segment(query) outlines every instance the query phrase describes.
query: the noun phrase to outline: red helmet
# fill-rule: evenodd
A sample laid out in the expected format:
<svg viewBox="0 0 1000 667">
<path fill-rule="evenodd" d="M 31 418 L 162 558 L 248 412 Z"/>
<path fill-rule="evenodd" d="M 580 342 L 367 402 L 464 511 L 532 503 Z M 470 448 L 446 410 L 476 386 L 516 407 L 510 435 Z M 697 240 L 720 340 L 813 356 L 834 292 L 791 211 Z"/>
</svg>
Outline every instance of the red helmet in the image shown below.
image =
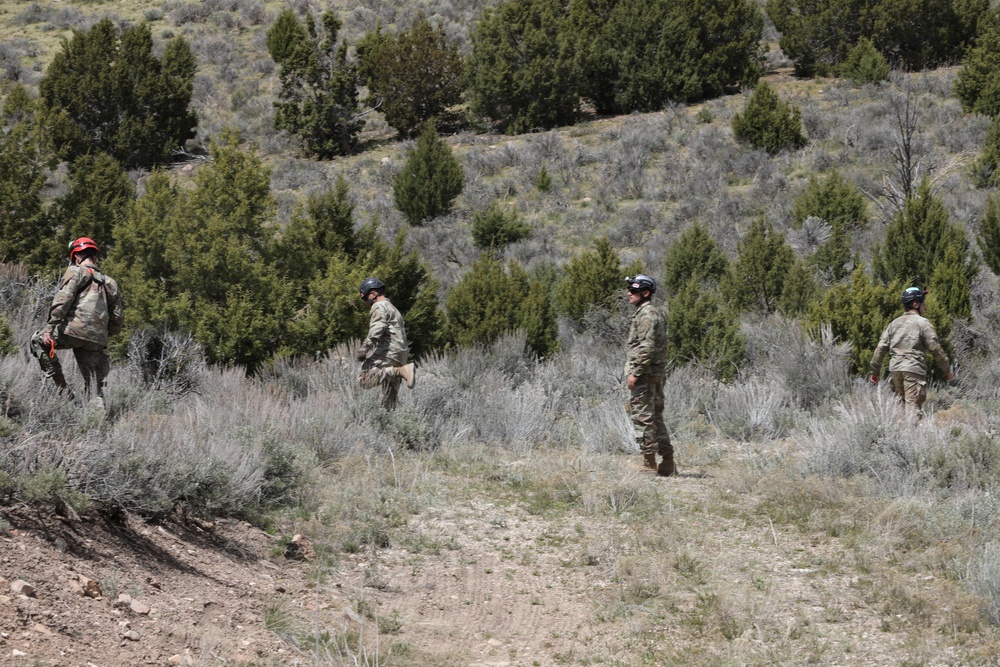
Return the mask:
<svg viewBox="0 0 1000 667">
<path fill-rule="evenodd" d="M 99 253 L 99 249 L 97 245 L 92 239 L 85 237 L 81 237 L 70 243 L 69 248 L 69 253 L 70 261 L 73 261 L 75 254 L 87 250 L 92 250 Z"/>
</svg>

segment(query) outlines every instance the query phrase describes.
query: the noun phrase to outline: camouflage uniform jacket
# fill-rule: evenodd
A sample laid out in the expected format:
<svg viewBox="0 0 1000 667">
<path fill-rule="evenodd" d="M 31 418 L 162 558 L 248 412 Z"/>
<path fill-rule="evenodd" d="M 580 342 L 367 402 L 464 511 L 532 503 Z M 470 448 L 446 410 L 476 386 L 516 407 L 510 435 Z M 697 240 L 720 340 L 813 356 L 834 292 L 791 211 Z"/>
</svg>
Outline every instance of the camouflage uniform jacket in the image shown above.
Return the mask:
<svg viewBox="0 0 1000 667">
<path fill-rule="evenodd" d="M 627 349 L 626 375 L 643 376 L 661 376 L 666 374 L 667 356 L 667 324 L 664 316 L 659 309 L 647 301 L 638 307 L 633 316 L 628 336 Z"/>
<path fill-rule="evenodd" d="M 871 361 L 871 370 L 873 375 L 878 375 L 886 352 L 890 355 L 889 372 L 902 371 L 925 375 L 927 371 L 925 353 L 930 352 L 935 358 L 944 373 L 949 372 L 949 363 L 941 347 L 935 330 L 931 322 L 913 310 L 898 317 L 889 324 L 882 334 Z"/>
<path fill-rule="evenodd" d="M 45 331 L 56 341 L 63 335 L 86 341 L 107 348 L 110 336 L 120 332 L 124 323 L 124 306 L 115 281 L 89 265 L 72 265 L 64 273 L 52 302 Z"/>
<path fill-rule="evenodd" d="M 371 305 L 370 320 L 368 335 L 361 346 L 368 351 L 369 356 L 385 358 L 400 364 L 406 363 L 408 352 L 408 347 L 403 319 L 399 311 L 389 300 L 385 298 Z"/>
</svg>

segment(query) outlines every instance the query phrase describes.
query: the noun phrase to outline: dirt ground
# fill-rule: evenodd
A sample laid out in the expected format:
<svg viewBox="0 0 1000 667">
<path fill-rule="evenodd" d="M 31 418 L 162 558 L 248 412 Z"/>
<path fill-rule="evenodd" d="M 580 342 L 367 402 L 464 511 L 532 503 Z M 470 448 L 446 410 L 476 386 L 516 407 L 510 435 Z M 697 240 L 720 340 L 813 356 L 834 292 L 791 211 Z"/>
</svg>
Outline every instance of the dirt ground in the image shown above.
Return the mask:
<svg viewBox="0 0 1000 667">
<path fill-rule="evenodd" d="M 845 541 L 704 511 L 706 494 L 718 494 L 725 478 L 692 474 L 669 480 L 626 468 L 637 489 L 667 484 L 673 545 L 651 559 L 647 550 L 631 561 L 629 552 L 651 542 L 642 525 L 604 515 L 544 517 L 516 502 L 472 496 L 458 503 L 432 507 L 410 517 L 398 540 L 387 547 L 337 554 L 333 565 L 286 559 L 280 539 L 236 521 L 147 523 L 135 517 L 67 519 L 22 508 L 0 512 L 12 528 L 0 544 L 0 662 L 1 666 L 128 667 L 139 665 L 461 665 L 471 667 L 583 664 L 683 664 L 686 656 L 699 658 L 691 664 L 836 664 L 840 665 L 963 664 L 963 653 L 954 653 L 947 638 L 928 638 L 915 647 L 903 615 L 889 615 L 862 592 L 855 569 L 833 565 L 854 558 Z M 669 613 L 636 630 L 643 612 L 642 578 L 629 571 L 646 568 L 668 583 Z M 915 572 L 907 585 L 916 596 L 941 584 Z M 81 575 L 101 585 L 99 598 L 80 594 Z M 20 578 L 34 588 L 32 595 L 18 595 L 12 588 Z M 731 619 L 725 640 L 718 632 Z"/>
</svg>

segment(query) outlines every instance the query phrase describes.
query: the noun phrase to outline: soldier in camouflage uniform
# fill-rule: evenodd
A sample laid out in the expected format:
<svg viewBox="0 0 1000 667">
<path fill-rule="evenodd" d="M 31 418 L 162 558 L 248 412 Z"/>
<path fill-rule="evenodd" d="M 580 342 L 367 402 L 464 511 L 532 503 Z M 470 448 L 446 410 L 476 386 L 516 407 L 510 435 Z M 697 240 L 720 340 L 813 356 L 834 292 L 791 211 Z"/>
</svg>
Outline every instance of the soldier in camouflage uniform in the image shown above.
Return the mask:
<svg viewBox="0 0 1000 667">
<path fill-rule="evenodd" d="M 906 312 L 891 322 L 882 334 L 871 361 L 871 382 L 878 383 L 883 360 L 888 351 L 890 359 L 889 366 L 891 386 L 908 410 L 914 411 L 918 419 L 923 417 L 922 406 L 926 398 L 926 378 L 927 372 L 926 353 L 931 352 L 948 381 L 954 379 L 949 362 L 940 344 L 933 324 L 923 316 L 925 309 L 925 291 L 917 287 L 910 287 L 903 292 L 901 300 Z"/>
<path fill-rule="evenodd" d="M 400 381 L 405 380 L 409 389 L 415 385 L 415 367 L 413 363 L 407 363 L 408 349 L 403 318 L 397 309 L 385 296 L 385 284 L 377 278 L 367 278 L 360 286 L 361 297 L 370 305 L 370 322 L 368 334 L 357 352 L 357 359 L 363 363 L 359 378 L 360 385 L 367 390 L 381 385 L 381 405 L 390 410 L 396 407 Z"/>
<path fill-rule="evenodd" d="M 98 247 L 92 239 L 82 237 L 70 243 L 69 250 L 71 264 L 64 274 L 51 304 L 46 326 L 31 336 L 30 349 L 39 361 L 45 376 L 52 379 L 62 392 L 72 397 L 73 393 L 68 387 L 56 349 L 72 349 L 84 379 L 86 396 L 90 399 L 92 387 L 96 387 L 96 394 L 103 401 L 104 382 L 111 369 L 106 351 L 110 337 L 120 332 L 124 322 L 124 306 L 115 280 L 97 270 Z"/>
<path fill-rule="evenodd" d="M 665 476 L 677 475 L 677 470 L 673 458 L 673 449 L 663 417 L 664 403 L 664 388 L 667 360 L 667 324 L 664 315 L 650 300 L 656 288 L 655 282 L 648 276 L 639 274 L 633 278 L 627 278 L 630 304 L 635 308 L 628 336 L 625 374 L 630 392 L 629 411 L 634 427 L 636 440 L 647 467 L 656 469 L 658 475 Z M 657 453 L 663 458 L 657 466 Z"/>
</svg>

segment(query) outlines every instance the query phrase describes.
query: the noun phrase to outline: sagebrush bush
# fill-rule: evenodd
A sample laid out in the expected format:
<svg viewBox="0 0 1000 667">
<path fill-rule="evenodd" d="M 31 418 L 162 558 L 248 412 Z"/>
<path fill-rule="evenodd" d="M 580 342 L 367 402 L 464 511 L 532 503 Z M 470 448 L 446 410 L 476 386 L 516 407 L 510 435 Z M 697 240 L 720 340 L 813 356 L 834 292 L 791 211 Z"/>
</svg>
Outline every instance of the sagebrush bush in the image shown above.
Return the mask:
<svg viewBox="0 0 1000 667">
<path fill-rule="evenodd" d="M 788 433 L 794 423 L 791 408 L 791 395 L 787 388 L 777 382 L 765 380 L 749 379 L 719 386 L 710 405 L 706 407 L 711 422 L 727 437 L 742 441 L 771 440 L 782 437 Z"/>
</svg>

